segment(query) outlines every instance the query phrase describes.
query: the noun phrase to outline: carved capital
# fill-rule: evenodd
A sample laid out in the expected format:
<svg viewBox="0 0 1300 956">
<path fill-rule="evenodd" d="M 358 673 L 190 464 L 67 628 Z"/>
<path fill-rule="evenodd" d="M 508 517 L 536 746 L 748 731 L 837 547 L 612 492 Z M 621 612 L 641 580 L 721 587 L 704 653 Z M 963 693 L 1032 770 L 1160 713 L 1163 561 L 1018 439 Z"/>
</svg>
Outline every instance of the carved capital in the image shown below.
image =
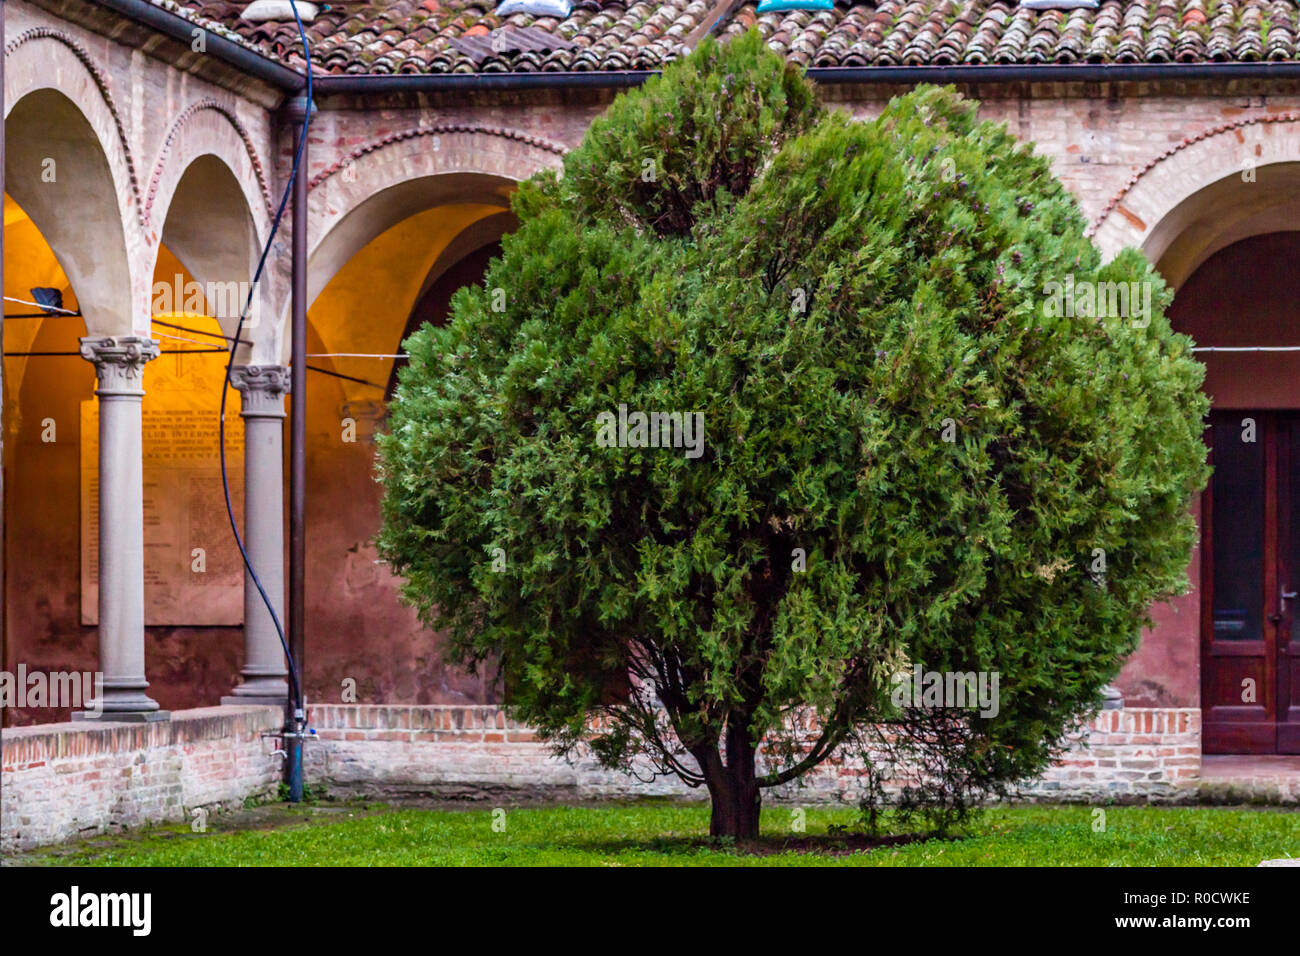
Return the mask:
<svg viewBox="0 0 1300 956">
<path fill-rule="evenodd" d="M 159 344 L 156 340 L 132 336 L 89 336 L 80 339 L 80 355 L 95 365 L 98 381 L 97 395 L 109 395 L 140 396 L 144 394 L 142 383 L 144 365 L 161 354 Z"/>
<path fill-rule="evenodd" d="M 241 392 L 242 400 L 241 414 L 245 417 L 284 417 L 283 398 L 290 390 L 290 371 L 286 366 L 272 365 L 245 365 L 232 367 L 230 375 L 231 385 Z"/>
</svg>

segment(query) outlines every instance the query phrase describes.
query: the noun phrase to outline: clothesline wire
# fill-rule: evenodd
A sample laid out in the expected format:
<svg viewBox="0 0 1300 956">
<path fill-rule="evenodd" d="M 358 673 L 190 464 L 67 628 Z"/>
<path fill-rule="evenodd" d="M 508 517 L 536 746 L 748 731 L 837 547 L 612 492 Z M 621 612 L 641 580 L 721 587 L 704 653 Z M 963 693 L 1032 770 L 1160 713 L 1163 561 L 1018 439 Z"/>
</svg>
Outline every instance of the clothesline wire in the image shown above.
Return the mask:
<svg viewBox="0 0 1300 956">
<path fill-rule="evenodd" d="M 4 296 L 4 301 L 35 307 L 49 313 L 59 313 L 71 316 L 80 316 L 79 312 L 41 303 L 8 296 Z"/>
</svg>

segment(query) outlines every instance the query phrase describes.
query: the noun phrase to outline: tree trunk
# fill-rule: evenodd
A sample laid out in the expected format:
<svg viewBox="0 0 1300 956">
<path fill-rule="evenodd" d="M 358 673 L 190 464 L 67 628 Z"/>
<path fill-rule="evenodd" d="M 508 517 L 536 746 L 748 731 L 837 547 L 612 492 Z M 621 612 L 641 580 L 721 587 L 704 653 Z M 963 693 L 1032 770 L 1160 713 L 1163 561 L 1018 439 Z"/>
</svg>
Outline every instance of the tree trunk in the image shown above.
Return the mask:
<svg viewBox="0 0 1300 956">
<path fill-rule="evenodd" d="M 706 781 L 711 797 L 710 835 L 714 837 L 731 837 L 738 841 L 754 840 L 758 838 L 761 806 L 761 791 L 756 782 L 755 767 L 755 748 L 748 740 L 747 721 L 737 720 L 729 723 L 726 738 L 727 761 L 725 765 L 715 759 L 705 770 Z"/>
<path fill-rule="evenodd" d="M 723 787 L 709 786 L 712 800 L 710 826 L 710 835 L 714 837 L 731 837 L 738 841 L 754 840 L 758 838 L 761 804 L 761 793 L 756 785 L 742 786 L 733 781 L 727 781 Z"/>
</svg>

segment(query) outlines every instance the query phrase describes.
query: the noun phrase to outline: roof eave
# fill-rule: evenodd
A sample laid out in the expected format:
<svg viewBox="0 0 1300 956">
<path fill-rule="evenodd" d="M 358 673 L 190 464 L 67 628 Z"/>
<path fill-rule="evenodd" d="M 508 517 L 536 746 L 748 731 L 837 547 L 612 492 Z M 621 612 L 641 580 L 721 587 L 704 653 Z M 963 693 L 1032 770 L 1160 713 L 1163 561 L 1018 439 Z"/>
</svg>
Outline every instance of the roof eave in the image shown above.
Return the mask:
<svg viewBox="0 0 1300 956">
<path fill-rule="evenodd" d="M 204 35 L 204 52 L 249 75 L 285 92 L 299 92 L 307 85 L 305 75 L 271 57 L 233 41 L 195 21 L 184 18 L 147 0 L 96 0 L 99 4 L 189 46 L 194 42 L 196 29 Z"/>
<path fill-rule="evenodd" d="M 1263 61 L 1259 62 L 1132 64 L 1051 64 L 833 67 L 810 67 L 807 76 L 820 84 L 869 85 L 909 85 L 919 83 L 1041 83 L 1197 81 L 1218 80 L 1300 79 L 1300 61 Z M 640 85 L 659 70 L 466 74 L 389 74 L 317 75 L 313 85 L 322 94 L 376 94 L 447 91 L 586 88 L 620 89 Z"/>
<path fill-rule="evenodd" d="M 970 64 L 903 66 L 810 67 L 806 74 L 819 84 L 901 86 L 925 83 L 983 84 L 1208 81 L 1300 79 L 1300 61 L 1194 63 Z M 411 92 L 462 92 L 483 90 L 572 89 L 622 89 L 638 86 L 660 70 L 595 71 L 580 72 L 440 74 L 315 74 L 313 84 L 320 94 L 380 95 Z M 305 75 L 269 56 L 146 0 L 97 0 L 102 5 L 188 45 L 192 43 L 195 29 L 203 32 L 206 52 L 255 78 L 286 92 L 301 92 L 306 85 Z"/>
</svg>

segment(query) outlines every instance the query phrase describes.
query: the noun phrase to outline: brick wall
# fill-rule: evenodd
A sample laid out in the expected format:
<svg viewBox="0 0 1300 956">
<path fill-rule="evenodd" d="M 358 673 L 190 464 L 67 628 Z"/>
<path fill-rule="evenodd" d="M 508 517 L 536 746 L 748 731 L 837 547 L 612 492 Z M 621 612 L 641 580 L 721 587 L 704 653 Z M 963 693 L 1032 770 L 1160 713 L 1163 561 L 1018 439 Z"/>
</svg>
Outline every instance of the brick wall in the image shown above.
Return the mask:
<svg viewBox="0 0 1300 956">
<path fill-rule="evenodd" d="M 555 758 L 528 728 L 510 719 L 496 706 L 329 705 L 311 707 L 309 720 L 319 739 L 308 744 L 305 769 L 309 780 L 336 793 L 424 795 L 442 797 L 488 797 L 500 793 L 573 799 L 660 794 L 701 794 L 668 779 L 644 783 L 621 773 L 604 771 L 590 757 L 568 762 Z M 1080 737 L 1062 764 L 1022 791 L 1026 800 L 1173 799 L 1194 792 L 1200 768 L 1200 714 L 1195 707 L 1104 711 Z M 856 801 L 860 773 L 849 760 L 827 761 L 801 787 L 788 787 L 774 797 L 792 799 Z"/>
<path fill-rule="evenodd" d="M 1023 791 L 1026 797 L 1040 799 L 1085 800 L 1112 798 L 1175 798 L 1193 793 L 1196 788 L 1201 770 L 1200 712 L 1199 708 L 1136 708 L 1102 712 L 1092 723 L 1086 733 L 1075 739 L 1075 746 L 1061 762 Z"/>
<path fill-rule="evenodd" d="M 281 762 L 259 734 L 279 728 L 282 715 L 276 708 L 214 707 L 173 713 L 171 721 L 146 724 L 65 723 L 6 729 L 2 736 L 3 774 L 0 787 L 0 850 L 13 851 L 142 824 L 185 821 L 198 806 L 214 811 L 241 805 L 247 797 L 273 794 L 282 776 Z M 533 732 L 494 706 L 329 705 L 311 707 L 310 720 L 318 738 L 307 743 L 306 772 L 310 785 L 324 785 L 333 795 L 410 796 L 487 799 L 495 796 L 582 799 L 667 795 L 706 796 L 669 778 L 647 782 L 603 769 L 588 757 L 569 762 L 553 757 Z M 1169 800 L 1194 795 L 1200 772 L 1200 714 L 1195 708 L 1113 710 L 1099 715 L 1063 762 L 1022 792 L 1029 800 Z M 827 761 L 801 785 L 767 794 L 773 800 L 856 802 L 860 772 L 849 759 Z"/>
<path fill-rule="evenodd" d="M 62 723 L 5 729 L 0 737 L 0 850 L 13 851 L 148 823 L 188 820 L 197 806 L 214 811 L 240 805 L 249 796 L 274 793 L 282 776 L 281 759 L 265 752 L 272 744 L 261 740 L 260 733 L 281 727 L 283 711 L 269 707 L 212 707 L 172 713 L 172 720 L 145 724 Z"/>
<path fill-rule="evenodd" d="M 446 797 L 488 797 L 495 793 L 562 798 L 637 796 L 690 793 L 689 789 L 670 779 L 642 784 L 624 774 L 603 770 L 590 758 L 569 763 L 553 757 L 529 728 L 508 718 L 498 706 L 422 705 L 329 705 L 309 707 L 309 724 L 316 730 L 318 741 L 309 741 L 305 754 L 305 773 L 310 784 L 324 785 L 331 793 L 374 795 L 395 794 Z"/>
</svg>

